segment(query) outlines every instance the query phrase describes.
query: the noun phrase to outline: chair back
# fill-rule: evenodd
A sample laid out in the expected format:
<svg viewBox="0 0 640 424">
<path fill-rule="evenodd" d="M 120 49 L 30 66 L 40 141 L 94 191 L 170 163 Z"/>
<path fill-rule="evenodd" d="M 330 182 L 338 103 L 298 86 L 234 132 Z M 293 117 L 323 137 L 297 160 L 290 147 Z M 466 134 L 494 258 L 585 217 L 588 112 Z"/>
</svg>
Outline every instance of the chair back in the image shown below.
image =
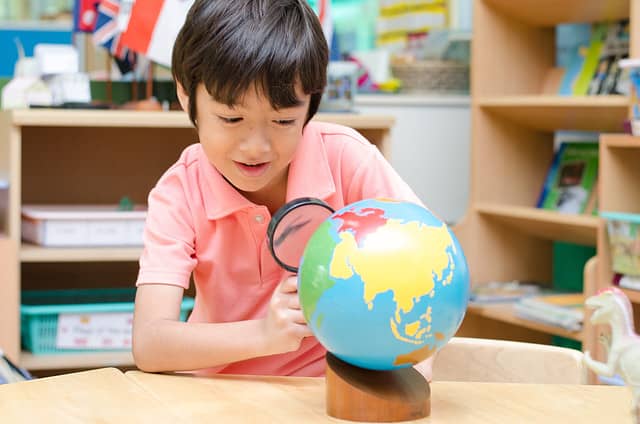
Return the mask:
<svg viewBox="0 0 640 424">
<path fill-rule="evenodd" d="M 583 363 L 583 353 L 573 349 L 556 346 L 510 341 L 474 338 L 453 337 L 436 355 L 433 366 L 433 381 L 463 381 L 488 382 L 533 383 L 568 384 L 586 384 L 587 371 Z"/>
</svg>

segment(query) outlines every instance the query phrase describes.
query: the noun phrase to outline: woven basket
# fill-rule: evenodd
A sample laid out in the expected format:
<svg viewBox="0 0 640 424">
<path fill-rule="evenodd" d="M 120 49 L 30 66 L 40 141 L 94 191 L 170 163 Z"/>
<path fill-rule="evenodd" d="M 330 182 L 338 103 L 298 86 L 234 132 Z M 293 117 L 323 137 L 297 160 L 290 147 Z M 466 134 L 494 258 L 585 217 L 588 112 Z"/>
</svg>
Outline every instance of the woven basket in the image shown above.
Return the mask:
<svg viewBox="0 0 640 424">
<path fill-rule="evenodd" d="M 446 61 L 430 60 L 428 61 L 418 61 L 407 63 L 395 63 L 391 65 L 391 69 L 394 76 L 402 81 L 402 91 L 407 92 L 450 93 L 469 93 L 469 66 L 463 63 L 452 61 Z"/>
</svg>

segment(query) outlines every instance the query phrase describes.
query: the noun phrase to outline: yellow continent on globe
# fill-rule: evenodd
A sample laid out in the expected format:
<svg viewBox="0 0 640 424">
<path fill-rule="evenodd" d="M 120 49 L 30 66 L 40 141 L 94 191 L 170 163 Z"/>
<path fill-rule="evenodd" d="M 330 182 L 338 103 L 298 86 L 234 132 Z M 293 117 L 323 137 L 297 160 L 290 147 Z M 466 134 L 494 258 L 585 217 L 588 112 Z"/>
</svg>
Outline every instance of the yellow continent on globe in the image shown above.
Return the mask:
<svg viewBox="0 0 640 424">
<path fill-rule="evenodd" d="M 421 345 L 430 332 L 430 325 L 424 327 L 423 322 L 431 323 L 431 308 L 429 307 L 422 319 L 409 323 L 404 323 L 404 337 L 398 330 L 398 326 L 401 322 L 401 312 L 405 314 L 413 309 L 416 299 L 428 294 L 433 297 L 435 285 L 434 276 L 438 280 L 442 280 L 444 272 L 449 269 L 453 271 L 454 261 L 446 248 L 455 249 L 449 231 L 445 225 L 437 227 L 427 226 L 419 222 L 403 222 L 399 220 L 388 219 L 386 223 L 367 235 L 364 244 L 359 247 L 354 233 L 342 231 L 339 235 L 341 240 L 336 246 L 330 266 L 330 274 L 336 278 L 346 279 L 352 277 L 355 272 L 360 276 L 364 285 L 364 301 L 369 309 L 373 309 L 373 301 L 377 295 L 391 290 L 396 304 L 395 316 L 389 322 L 395 337 L 403 341 Z M 451 282 L 453 272 L 449 272 L 446 280 L 441 282 L 445 286 Z M 393 286 L 392 282 L 407 282 Z"/>
</svg>

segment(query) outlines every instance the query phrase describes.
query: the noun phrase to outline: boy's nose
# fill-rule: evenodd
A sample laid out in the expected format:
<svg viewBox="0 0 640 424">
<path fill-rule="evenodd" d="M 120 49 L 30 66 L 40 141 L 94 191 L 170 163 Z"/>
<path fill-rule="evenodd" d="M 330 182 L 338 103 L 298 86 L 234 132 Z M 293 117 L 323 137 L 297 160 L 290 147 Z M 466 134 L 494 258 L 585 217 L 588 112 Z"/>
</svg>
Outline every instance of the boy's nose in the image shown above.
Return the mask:
<svg viewBox="0 0 640 424">
<path fill-rule="evenodd" d="M 270 151 L 271 149 L 271 144 L 268 136 L 261 132 L 253 132 L 247 136 L 240 145 L 240 149 L 246 154 L 250 156 L 258 157 L 260 155 Z"/>
</svg>

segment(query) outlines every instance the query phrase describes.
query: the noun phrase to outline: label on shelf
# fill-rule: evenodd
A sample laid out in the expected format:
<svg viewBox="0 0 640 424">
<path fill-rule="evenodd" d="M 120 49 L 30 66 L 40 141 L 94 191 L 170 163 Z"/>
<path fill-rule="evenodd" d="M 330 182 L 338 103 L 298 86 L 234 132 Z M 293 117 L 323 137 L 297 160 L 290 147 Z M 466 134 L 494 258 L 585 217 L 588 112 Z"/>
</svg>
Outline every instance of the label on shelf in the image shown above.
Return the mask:
<svg viewBox="0 0 640 424">
<path fill-rule="evenodd" d="M 60 349 L 126 349 L 131 347 L 131 341 L 133 313 L 127 312 L 123 313 L 68 314 L 59 314 L 56 341 L 56 347 Z"/>
</svg>

